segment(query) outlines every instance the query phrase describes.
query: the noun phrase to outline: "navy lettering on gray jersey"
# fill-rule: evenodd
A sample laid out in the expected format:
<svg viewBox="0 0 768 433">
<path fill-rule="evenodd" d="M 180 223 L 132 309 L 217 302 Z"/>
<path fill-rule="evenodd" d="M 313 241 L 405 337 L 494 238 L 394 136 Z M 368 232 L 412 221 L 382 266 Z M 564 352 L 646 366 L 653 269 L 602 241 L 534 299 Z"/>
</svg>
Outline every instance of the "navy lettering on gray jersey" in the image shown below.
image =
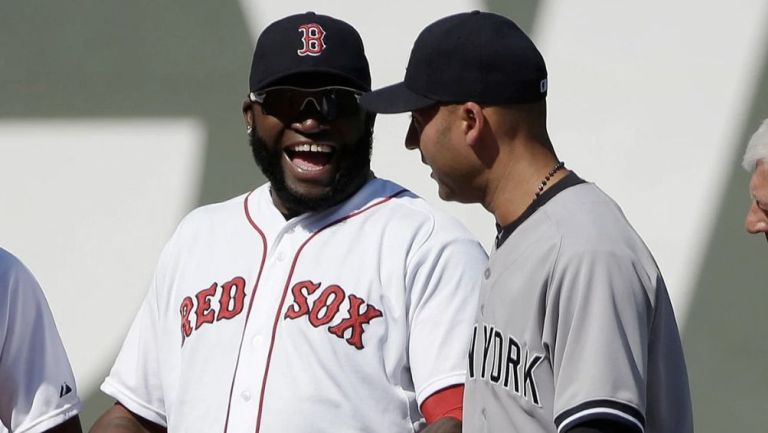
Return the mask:
<svg viewBox="0 0 768 433">
<path fill-rule="evenodd" d="M 521 349 L 519 344 L 515 339 L 510 336 L 508 338 L 506 362 L 508 363 L 505 371 L 504 384 L 505 388 L 509 389 L 510 385 L 510 371 L 512 376 L 513 391 L 517 394 L 520 394 L 520 385 L 518 369 L 520 364 L 520 353 Z"/>
<path fill-rule="evenodd" d="M 530 352 L 526 345 L 522 345 L 514 336 L 505 334 L 494 326 L 482 323 L 482 341 L 478 341 L 479 324 L 474 325 L 469 354 L 468 376 L 470 380 L 475 379 L 485 380 L 493 384 L 501 386 L 513 392 L 521 398 L 525 399 L 537 406 L 541 407 L 540 396 L 535 379 L 534 372 L 544 359 L 544 353 Z M 475 357 L 475 351 L 478 346 L 482 348 L 482 357 Z M 479 361 L 481 365 L 474 365 Z M 479 376 L 475 375 L 479 370 Z"/>
</svg>

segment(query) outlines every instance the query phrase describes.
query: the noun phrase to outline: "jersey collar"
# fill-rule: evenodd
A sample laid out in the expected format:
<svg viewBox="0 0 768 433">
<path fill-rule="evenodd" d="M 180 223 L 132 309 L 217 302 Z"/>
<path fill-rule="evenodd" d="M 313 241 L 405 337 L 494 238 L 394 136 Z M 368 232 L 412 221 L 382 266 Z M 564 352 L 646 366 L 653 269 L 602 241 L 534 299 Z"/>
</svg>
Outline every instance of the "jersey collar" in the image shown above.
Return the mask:
<svg viewBox="0 0 768 433">
<path fill-rule="evenodd" d="M 572 171 L 565 176 L 546 190 L 526 208 L 524 212 L 516 219 L 506 226 L 496 225 L 498 233 L 496 237 L 495 244 L 497 249 L 502 245 L 511 234 L 537 210 L 558 194 L 568 188 L 586 182 Z"/>
</svg>

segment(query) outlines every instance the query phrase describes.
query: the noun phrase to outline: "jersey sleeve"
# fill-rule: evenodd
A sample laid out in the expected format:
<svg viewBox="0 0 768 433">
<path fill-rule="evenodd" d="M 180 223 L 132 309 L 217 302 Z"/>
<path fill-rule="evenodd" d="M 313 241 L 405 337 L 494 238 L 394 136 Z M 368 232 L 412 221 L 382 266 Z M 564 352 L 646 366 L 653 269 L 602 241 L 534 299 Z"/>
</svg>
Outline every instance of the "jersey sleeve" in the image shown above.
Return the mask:
<svg viewBox="0 0 768 433">
<path fill-rule="evenodd" d="M 146 295 L 131 326 L 109 375 L 101 385 L 101 390 L 115 399 L 132 412 L 159 425 L 167 426 L 166 410 L 163 386 L 163 376 L 160 353 L 164 353 L 164 348 L 160 347 L 160 337 L 162 333 L 160 327 L 158 296 L 160 296 L 164 270 L 164 257 L 170 248 L 166 246 Z"/>
<path fill-rule="evenodd" d="M 449 237 L 450 230 L 435 230 L 425 243 L 419 246 L 408 266 L 407 283 L 411 289 L 409 318 L 410 322 L 409 359 L 418 405 L 422 404 L 427 397 L 446 387 L 464 383 L 471 332 L 479 297 L 479 290 L 482 272 L 487 262 L 487 255 L 478 242 L 468 237 Z"/>
<path fill-rule="evenodd" d="M 41 288 L 29 270 L 14 257 L 0 249 L 0 346 L 3 350 L 0 354 L 0 421 L 13 432 L 38 433 L 56 426 L 79 413 L 81 407 L 74 376 L 50 310 Z"/>
<path fill-rule="evenodd" d="M 547 313 L 544 325 L 544 342 L 550 353 L 555 385 L 554 408 L 555 423 L 561 433 L 582 422 L 601 419 L 619 422 L 636 431 L 644 432 L 645 420 L 646 383 L 648 376 L 648 341 L 653 318 L 653 306 L 646 288 L 656 282 L 628 255 L 610 251 L 588 251 L 559 258 L 554 270 L 547 301 Z"/>
</svg>

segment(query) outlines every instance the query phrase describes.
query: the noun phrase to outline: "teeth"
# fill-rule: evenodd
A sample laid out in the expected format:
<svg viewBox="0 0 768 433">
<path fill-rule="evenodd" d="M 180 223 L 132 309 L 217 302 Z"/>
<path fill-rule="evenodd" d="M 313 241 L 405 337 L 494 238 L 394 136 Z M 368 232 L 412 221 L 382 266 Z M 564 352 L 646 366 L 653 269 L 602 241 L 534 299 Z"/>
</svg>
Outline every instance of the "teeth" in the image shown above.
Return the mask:
<svg viewBox="0 0 768 433">
<path fill-rule="evenodd" d="M 301 152 L 311 152 L 330 153 L 334 150 L 331 146 L 322 144 L 316 144 L 301 144 L 290 147 L 292 151 Z"/>
</svg>

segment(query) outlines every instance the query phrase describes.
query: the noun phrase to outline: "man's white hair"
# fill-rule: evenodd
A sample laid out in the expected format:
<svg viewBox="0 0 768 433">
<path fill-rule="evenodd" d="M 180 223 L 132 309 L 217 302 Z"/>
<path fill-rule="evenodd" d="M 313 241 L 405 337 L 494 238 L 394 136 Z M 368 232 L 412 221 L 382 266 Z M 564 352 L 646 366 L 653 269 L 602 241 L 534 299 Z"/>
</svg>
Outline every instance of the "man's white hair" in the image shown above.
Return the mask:
<svg viewBox="0 0 768 433">
<path fill-rule="evenodd" d="M 755 168 L 757 162 L 761 160 L 768 162 L 768 119 L 764 119 L 757 131 L 752 136 L 748 144 L 743 158 L 742 165 L 748 172 L 752 172 Z"/>
</svg>

